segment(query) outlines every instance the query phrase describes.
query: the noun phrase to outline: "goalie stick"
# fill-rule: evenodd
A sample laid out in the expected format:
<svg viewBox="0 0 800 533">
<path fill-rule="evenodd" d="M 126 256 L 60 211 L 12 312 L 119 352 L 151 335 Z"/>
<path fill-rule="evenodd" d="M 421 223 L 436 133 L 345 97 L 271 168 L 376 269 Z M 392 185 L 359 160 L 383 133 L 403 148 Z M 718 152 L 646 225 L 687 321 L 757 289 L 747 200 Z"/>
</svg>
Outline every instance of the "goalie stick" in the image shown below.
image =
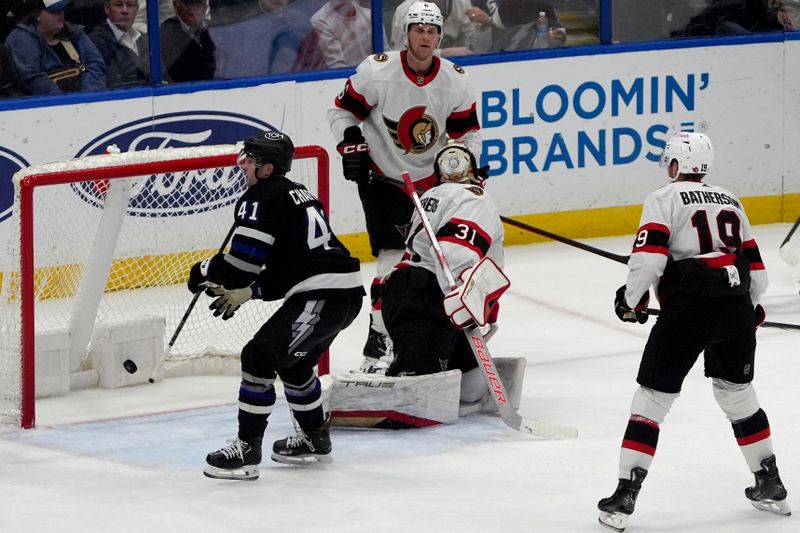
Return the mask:
<svg viewBox="0 0 800 533">
<path fill-rule="evenodd" d="M 504 423 L 515 430 L 545 438 L 576 438 L 578 433 L 576 428 L 543 422 L 532 418 L 521 416 L 510 403 L 510 399 L 500 378 L 493 360 L 479 328 L 475 325 L 463 329 L 471 349 L 483 374 L 487 385 L 498 408 L 499 413 Z M 415 187 L 408 172 L 403 172 L 403 179 L 406 191 L 411 198 L 415 208 L 419 215 L 424 228 L 431 242 L 451 289 L 455 289 L 457 285 L 431 225 L 424 211 Z"/>
<path fill-rule="evenodd" d="M 150 383 L 154 383 L 157 376 L 163 367 L 178 337 L 194 308 L 204 290 L 199 290 L 193 297 L 185 312 L 168 343 L 167 348 L 162 355 L 148 380 Z M 227 246 L 232 237 L 236 227 L 236 222 L 231 227 L 226 236 L 217 253 L 222 254 Z"/>
<path fill-rule="evenodd" d="M 797 251 L 792 247 L 787 245 L 800 224 L 800 216 L 798 218 L 781 244 L 779 248 L 779 253 L 782 259 L 789 265 L 794 266 L 800 262 L 800 256 Z"/>
</svg>

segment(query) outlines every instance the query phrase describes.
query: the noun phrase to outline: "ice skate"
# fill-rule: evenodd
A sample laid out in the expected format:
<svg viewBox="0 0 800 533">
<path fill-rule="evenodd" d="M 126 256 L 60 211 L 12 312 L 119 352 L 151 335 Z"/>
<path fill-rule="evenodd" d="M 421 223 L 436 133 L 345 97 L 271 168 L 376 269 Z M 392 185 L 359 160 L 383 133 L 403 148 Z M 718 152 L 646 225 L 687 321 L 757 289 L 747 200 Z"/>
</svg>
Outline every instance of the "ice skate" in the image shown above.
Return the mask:
<svg viewBox="0 0 800 533">
<path fill-rule="evenodd" d="M 631 480 L 619 479 L 618 487 L 610 497 L 602 499 L 598 502 L 598 508 L 600 512 L 598 519 L 600 524 L 604 526 L 619 532 L 623 532 L 627 525 L 627 521 L 629 517 L 634 511 L 635 504 L 642 482 L 647 474 L 647 470 L 637 467 L 631 470 Z"/>
<path fill-rule="evenodd" d="M 333 459 L 330 454 L 332 450 L 328 420 L 319 428 L 306 433 L 296 425 L 297 434 L 277 441 L 273 444 L 272 460 L 280 463 L 298 465 L 329 462 Z"/>
<path fill-rule="evenodd" d="M 762 470 L 754 473 L 755 479 L 755 485 L 745 489 L 745 494 L 755 508 L 761 510 L 787 516 L 791 516 L 791 511 L 786 500 L 787 492 L 779 476 L 776 461 L 775 454 L 761 461 Z"/>
<path fill-rule="evenodd" d="M 259 471 L 257 466 L 261 461 L 261 439 L 242 440 L 238 437 L 228 441 L 228 445 L 207 455 L 206 460 L 209 466 L 204 469 L 204 475 L 211 478 L 237 480 L 256 480 L 259 476 Z"/>
</svg>

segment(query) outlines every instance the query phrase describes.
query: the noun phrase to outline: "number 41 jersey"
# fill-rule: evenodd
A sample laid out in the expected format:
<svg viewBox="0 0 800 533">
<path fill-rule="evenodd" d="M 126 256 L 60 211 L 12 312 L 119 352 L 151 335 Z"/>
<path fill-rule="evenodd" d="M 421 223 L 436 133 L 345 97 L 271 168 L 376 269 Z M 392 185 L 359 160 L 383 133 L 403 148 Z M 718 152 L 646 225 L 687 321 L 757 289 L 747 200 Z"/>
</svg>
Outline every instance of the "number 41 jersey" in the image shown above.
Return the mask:
<svg viewBox="0 0 800 533">
<path fill-rule="evenodd" d="M 453 275 L 457 279 L 464 270 L 474 265 L 485 256 L 489 256 L 502 269 L 504 265 L 503 243 L 504 233 L 503 226 L 493 199 L 479 185 L 445 182 L 426 191 L 420 200 Z M 412 217 L 404 255 L 397 269 L 408 266 L 424 268 L 436 274 L 439 285 L 444 293 L 449 292 L 450 288 L 420 217 L 416 210 Z"/>
<path fill-rule="evenodd" d="M 713 270 L 734 264 L 737 255 L 743 254 L 750 267 L 750 296 L 755 306 L 768 285 L 767 277 L 757 244 L 752 235 L 749 221 L 739 199 L 732 193 L 720 187 L 706 184 L 699 181 L 677 181 L 661 187 L 646 197 L 640 224 L 628 264 L 630 272 L 627 281 L 626 299 L 629 305 L 638 302 L 651 285 L 658 291 L 658 283 L 669 261 L 697 259 Z"/>
<path fill-rule="evenodd" d="M 209 279 L 228 288 L 246 287 L 258 279 L 262 299 L 271 300 L 290 297 L 295 294 L 303 293 L 308 297 L 322 298 L 350 294 L 356 296 L 365 294 L 360 274 L 360 263 L 335 236 L 322 209 L 322 205 L 305 187 L 282 176 L 273 176 L 259 181 L 247 189 L 237 202 L 234 211 L 236 226 L 228 253 L 214 255 L 209 265 Z"/>
</svg>

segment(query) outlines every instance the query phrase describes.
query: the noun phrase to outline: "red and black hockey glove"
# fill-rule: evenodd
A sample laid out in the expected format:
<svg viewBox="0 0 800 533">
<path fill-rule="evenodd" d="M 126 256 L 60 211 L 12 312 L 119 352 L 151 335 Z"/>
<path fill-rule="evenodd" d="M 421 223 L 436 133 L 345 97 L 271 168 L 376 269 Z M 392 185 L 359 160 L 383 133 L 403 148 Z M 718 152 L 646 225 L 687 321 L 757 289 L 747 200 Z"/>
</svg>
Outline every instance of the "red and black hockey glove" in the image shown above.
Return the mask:
<svg viewBox="0 0 800 533">
<path fill-rule="evenodd" d="M 344 130 L 344 138 L 337 146 L 337 150 L 342 157 L 343 174 L 345 179 L 359 183 L 367 183 L 369 179 L 371 160 L 369 154 L 369 147 L 359 127 L 357 126 L 351 126 Z"/>
<path fill-rule="evenodd" d="M 647 307 L 649 303 L 649 291 L 644 294 L 634 309 L 628 306 L 625 299 L 626 285 L 622 285 L 616 292 L 614 303 L 614 310 L 619 319 L 626 322 L 645 324 L 648 320 Z"/>
</svg>

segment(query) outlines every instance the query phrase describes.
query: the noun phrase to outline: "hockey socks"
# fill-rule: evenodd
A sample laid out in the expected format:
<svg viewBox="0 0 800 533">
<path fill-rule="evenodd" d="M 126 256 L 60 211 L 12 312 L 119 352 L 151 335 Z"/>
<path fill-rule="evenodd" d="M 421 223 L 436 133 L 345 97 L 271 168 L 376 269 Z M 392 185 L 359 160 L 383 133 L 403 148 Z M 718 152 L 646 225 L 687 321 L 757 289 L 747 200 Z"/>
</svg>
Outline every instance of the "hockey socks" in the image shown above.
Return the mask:
<svg viewBox="0 0 800 533">
<path fill-rule="evenodd" d="M 621 446 L 619 472 L 619 479 L 628 479 L 632 469 L 638 467 L 648 471 L 656 452 L 660 429 L 659 424 L 645 417 L 632 415 L 629 420 Z"/>
<path fill-rule="evenodd" d="M 770 427 L 766 414 L 762 409 L 758 409 L 751 417 L 741 420 L 732 423 L 733 431 L 738 444 L 751 472 L 756 472 L 762 469 L 761 462 L 763 459 L 773 455 Z"/>
</svg>

